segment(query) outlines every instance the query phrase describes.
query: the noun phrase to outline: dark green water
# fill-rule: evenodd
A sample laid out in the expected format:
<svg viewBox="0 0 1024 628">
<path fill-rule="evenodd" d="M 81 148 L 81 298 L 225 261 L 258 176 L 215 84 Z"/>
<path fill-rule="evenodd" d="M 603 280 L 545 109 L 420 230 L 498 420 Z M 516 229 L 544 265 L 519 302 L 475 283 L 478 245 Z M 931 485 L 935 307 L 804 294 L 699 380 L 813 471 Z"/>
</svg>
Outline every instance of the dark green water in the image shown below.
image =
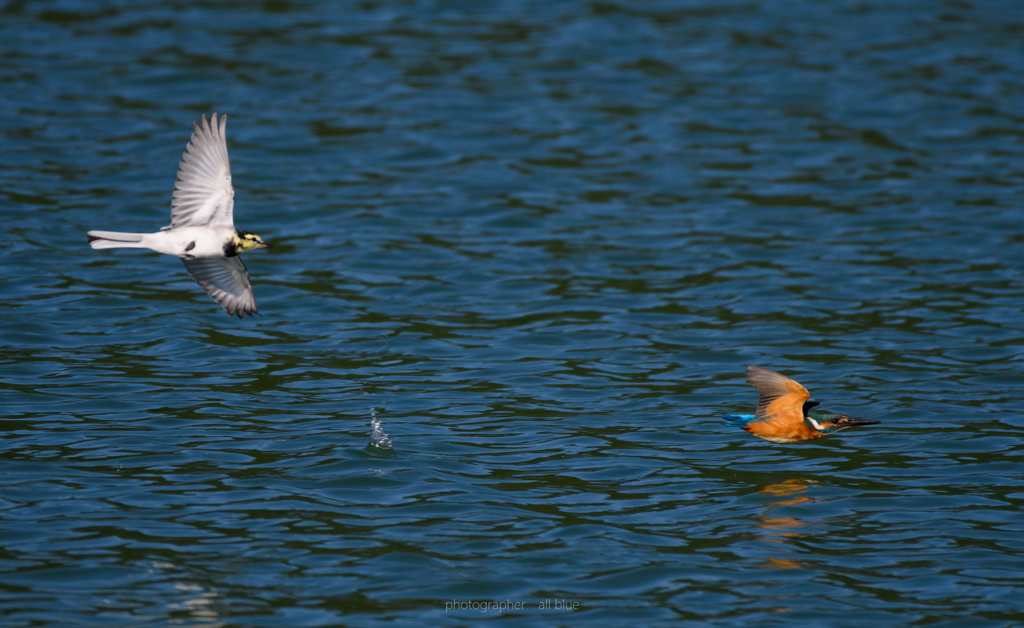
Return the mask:
<svg viewBox="0 0 1024 628">
<path fill-rule="evenodd" d="M 1017 2 L 287 2 L 8 2 L 0 5 L 0 210 L 6 227 L 0 257 L 0 622 L 5 626 L 293 626 L 464 625 L 498 618 L 516 625 L 658 626 L 765 625 L 1016 626 L 1024 619 L 1024 211 L 1024 13 Z M 138 251 L 92 251 L 85 230 L 152 231 L 167 223 L 175 171 L 194 119 L 226 112 L 239 227 L 262 235 L 275 249 L 245 254 L 262 318 L 229 320 L 171 257 Z M 753 411 L 757 394 L 742 381 L 749 363 L 778 369 L 800 380 L 828 409 L 884 422 L 805 445 L 779 447 L 720 424 L 721 413 Z M 391 451 L 368 447 L 373 409 L 395 444 Z M 452 602 L 522 604 L 520 609 L 455 609 Z"/>
</svg>

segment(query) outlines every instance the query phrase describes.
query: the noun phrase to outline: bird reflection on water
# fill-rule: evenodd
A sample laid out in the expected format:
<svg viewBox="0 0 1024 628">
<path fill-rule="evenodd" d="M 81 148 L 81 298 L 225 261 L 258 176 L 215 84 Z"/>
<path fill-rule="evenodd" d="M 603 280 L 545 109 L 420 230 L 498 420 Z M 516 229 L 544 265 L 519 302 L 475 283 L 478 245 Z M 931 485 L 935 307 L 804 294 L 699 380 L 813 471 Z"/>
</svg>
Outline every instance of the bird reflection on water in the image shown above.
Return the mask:
<svg viewBox="0 0 1024 628">
<path fill-rule="evenodd" d="M 808 524 L 791 516 L 781 517 L 772 516 L 772 511 L 777 507 L 814 503 L 816 499 L 805 494 L 808 488 L 817 484 L 814 480 L 799 478 L 769 485 L 761 489 L 760 493 L 777 499 L 771 500 L 759 519 L 757 525 L 764 533 L 766 541 L 785 544 L 790 539 L 807 536 L 798 530 L 805 528 Z M 795 569 L 804 567 L 798 561 L 790 559 L 768 558 L 769 566 L 773 568 Z"/>
</svg>

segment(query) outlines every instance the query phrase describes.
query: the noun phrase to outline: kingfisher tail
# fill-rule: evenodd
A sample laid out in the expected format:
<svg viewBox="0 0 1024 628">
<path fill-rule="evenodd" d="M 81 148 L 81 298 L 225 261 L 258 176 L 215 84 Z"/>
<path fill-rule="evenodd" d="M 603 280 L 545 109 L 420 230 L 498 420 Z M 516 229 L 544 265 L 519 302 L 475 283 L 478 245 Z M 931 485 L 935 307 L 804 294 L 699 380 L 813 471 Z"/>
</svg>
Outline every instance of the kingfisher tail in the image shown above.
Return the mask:
<svg viewBox="0 0 1024 628">
<path fill-rule="evenodd" d="M 727 414 L 723 416 L 723 423 L 728 426 L 743 428 L 751 422 L 756 420 L 755 415 L 747 415 Z"/>
<path fill-rule="evenodd" d="M 146 234 L 126 233 L 103 231 L 89 231 L 87 235 L 90 246 L 94 249 L 125 248 L 149 248 L 143 242 Z"/>
</svg>

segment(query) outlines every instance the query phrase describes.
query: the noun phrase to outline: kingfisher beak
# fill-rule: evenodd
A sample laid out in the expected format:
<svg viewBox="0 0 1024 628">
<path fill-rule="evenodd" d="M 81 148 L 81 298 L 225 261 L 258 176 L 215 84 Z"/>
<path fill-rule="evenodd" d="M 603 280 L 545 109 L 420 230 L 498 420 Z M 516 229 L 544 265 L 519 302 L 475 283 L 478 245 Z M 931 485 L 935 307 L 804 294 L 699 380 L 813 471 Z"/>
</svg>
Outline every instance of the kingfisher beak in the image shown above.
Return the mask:
<svg viewBox="0 0 1024 628">
<path fill-rule="evenodd" d="M 849 418 L 844 425 L 844 427 L 879 424 L 882 422 L 871 420 L 863 419 L 859 419 Z"/>
</svg>

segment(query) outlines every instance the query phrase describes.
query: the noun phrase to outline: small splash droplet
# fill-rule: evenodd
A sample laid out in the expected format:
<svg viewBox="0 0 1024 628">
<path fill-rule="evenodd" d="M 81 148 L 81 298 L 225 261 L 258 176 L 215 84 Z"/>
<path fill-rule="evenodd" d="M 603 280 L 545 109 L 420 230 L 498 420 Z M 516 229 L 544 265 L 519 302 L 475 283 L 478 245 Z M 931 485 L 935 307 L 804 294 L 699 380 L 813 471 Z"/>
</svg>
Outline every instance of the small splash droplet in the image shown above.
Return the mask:
<svg viewBox="0 0 1024 628">
<path fill-rule="evenodd" d="M 375 407 L 371 406 L 371 423 L 372 431 L 371 435 L 370 446 L 382 449 L 392 449 L 392 443 L 390 438 L 382 429 L 381 422 L 377 417 Z"/>
</svg>

